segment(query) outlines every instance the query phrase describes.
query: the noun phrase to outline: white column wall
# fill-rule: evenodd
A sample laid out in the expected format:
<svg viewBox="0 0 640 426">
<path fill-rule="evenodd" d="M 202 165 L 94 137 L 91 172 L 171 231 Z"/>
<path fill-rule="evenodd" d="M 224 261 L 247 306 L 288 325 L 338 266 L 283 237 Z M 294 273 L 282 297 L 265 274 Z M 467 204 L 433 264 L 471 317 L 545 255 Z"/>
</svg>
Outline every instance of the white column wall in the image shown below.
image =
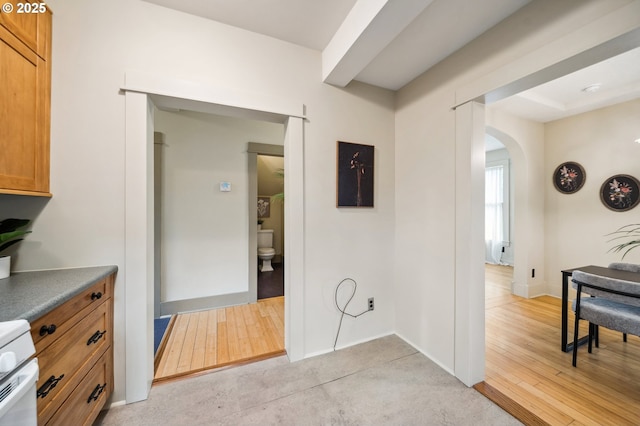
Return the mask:
<svg viewBox="0 0 640 426">
<path fill-rule="evenodd" d="M 146 95 L 137 93 L 128 93 L 126 99 L 127 120 L 126 125 L 126 140 L 145 143 L 126 143 L 126 158 L 125 179 L 127 183 L 124 194 L 126 203 L 124 232 L 129 236 L 136 236 L 125 240 L 126 263 L 119 271 L 119 276 L 126 283 L 132 283 L 115 289 L 115 304 L 122 311 L 122 300 L 135 301 L 135 303 L 126 303 L 125 313 L 125 331 L 126 359 L 118 358 L 119 362 L 125 361 L 125 370 L 141 372 L 144 368 L 146 380 L 136 380 L 140 375 L 126 374 L 127 397 L 129 402 L 133 402 L 146 399 L 153 377 L 153 363 L 147 361 L 153 359 L 154 269 L 154 150 L 153 107 Z M 121 370 L 117 367 L 114 371 L 116 383 L 121 377 Z M 136 332 L 143 329 L 144 334 Z M 120 349 L 116 354 L 121 354 Z"/>
<path fill-rule="evenodd" d="M 456 223 L 455 250 L 455 296 L 456 300 L 455 319 L 455 375 L 469 387 L 483 380 L 485 360 L 484 351 L 477 352 L 476 348 L 484 346 L 485 336 L 485 315 L 484 304 L 475 302 L 485 298 L 484 277 L 484 254 L 485 158 L 484 145 L 485 123 L 484 106 L 473 101 L 456 108 L 456 171 L 455 188 L 456 200 L 455 219 Z"/>
</svg>

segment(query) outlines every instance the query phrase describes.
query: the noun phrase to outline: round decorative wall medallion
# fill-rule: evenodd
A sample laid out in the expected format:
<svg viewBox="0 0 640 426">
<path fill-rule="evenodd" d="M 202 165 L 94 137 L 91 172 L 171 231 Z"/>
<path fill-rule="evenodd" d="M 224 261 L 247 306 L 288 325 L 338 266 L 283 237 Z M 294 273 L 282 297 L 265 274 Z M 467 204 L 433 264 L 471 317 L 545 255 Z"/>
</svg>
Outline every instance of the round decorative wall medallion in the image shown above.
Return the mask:
<svg viewBox="0 0 640 426">
<path fill-rule="evenodd" d="M 606 207 L 615 211 L 626 211 L 632 209 L 638 204 L 640 192 L 640 183 L 635 177 L 628 175 L 621 174 L 615 175 L 607 179 L 602 185 L 600 191 L 600 196 L 601 200 Z"/>
<path fill-rule="evenodd" d="M 576 192 L 582 188 L 586 179 L 586 174 L 583 167 L 579 164 L 575 162 L 566 162 L 559 165 L 556 169 L 553 175 L 553 182 L 556 189 L 560 192 L 568 194 Z"/>
</svg>

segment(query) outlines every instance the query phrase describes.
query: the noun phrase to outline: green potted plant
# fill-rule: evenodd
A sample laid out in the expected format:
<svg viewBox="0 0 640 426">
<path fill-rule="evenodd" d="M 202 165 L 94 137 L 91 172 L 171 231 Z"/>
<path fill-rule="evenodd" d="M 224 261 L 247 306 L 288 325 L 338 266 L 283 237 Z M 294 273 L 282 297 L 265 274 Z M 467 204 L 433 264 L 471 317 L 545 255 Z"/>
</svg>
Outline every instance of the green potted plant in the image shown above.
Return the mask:
<svg viewBox="0 0 640 426">
<path fill-rule="evenodd" d="M 25 219 L 15 219 L 11 218 L 0 221 L 0 279 L 7 278 L 10 274 L 10 256 L 3 254 L 5 250 L 22 240 L 22 236 L 32 231 L 22 229 L 29 224 L 31 220 Z"/>
<path fill-rule="evenodd" d="M 619 229 L 609 234 L 607 234 L 608 236 L 615 235 L 615 237 L 607 241 L 614 241 L 622 239 L 626 239 L 627 240 L 613 247 L 609 250 L 617 253 L 623 251 L 622 259 L 633 249 L 640 246 L 640 224 L 630 224 L 619 228 Z"/>
</svg>

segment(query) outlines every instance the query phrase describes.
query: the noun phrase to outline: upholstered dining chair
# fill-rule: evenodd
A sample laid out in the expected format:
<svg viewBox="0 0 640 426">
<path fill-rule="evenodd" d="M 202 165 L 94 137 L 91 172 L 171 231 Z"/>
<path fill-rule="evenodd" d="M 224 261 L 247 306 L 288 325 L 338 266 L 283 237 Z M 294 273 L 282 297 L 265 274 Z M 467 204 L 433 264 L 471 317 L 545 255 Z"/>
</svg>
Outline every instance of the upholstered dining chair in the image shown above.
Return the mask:
<svg viewBox="0 0 640 426">
<path fill-rule="evenodd" d="M 608 268 L 626 271 L 638 273 L 640 273 L 640 264 L 639 264 L 615 262 L 610 264 L 609 263 Z"/>
<path fill-rule="evenodd" d="M 627 263 L 619 262 L 609 263 L 608 268 L 626 271 L 640 273 L 640 264 Z M 596 347 L 598 347 L 598 331 L 597 326 L 595 329 Z M 627 334 L 623 332 L 623 341 L 627 343 Z"/>
<path fill-rule="evenodd" d="M 575 368 L 577 361 L 578 337 L 579 323 L 580 319 L 589 321 L 588 353 L 592 352 L 592 339 L 597 336 L 597 327 L 601 326 L 627 334 L 640 335 L 640 284 L 630 281 L 620 280 L 587 273 L 578 270 L 573 272 L 572 283 L 577 292 L 573 307 L 575 315 L 573 354 L 572 363 Z M 632 272 L 636 271 L 632 269 L 623 269 Z M 583 293 L 588 295 L 592 297 L 584 297 Z"/>
</svg>

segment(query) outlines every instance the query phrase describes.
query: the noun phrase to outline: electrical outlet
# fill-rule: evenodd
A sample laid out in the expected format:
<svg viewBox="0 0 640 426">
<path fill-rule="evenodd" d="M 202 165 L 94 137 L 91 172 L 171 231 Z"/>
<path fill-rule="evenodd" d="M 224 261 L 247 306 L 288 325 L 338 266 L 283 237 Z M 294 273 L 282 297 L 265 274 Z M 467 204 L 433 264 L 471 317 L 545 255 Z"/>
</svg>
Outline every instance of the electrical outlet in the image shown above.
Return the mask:
<svg viewBox="0 0 640 426">
<path fill-rule="evenodd" d="M 374 298 L 372 297 L 368 299 L 368 310 L 370 311 L 374 310 Z"/>
</svg>

